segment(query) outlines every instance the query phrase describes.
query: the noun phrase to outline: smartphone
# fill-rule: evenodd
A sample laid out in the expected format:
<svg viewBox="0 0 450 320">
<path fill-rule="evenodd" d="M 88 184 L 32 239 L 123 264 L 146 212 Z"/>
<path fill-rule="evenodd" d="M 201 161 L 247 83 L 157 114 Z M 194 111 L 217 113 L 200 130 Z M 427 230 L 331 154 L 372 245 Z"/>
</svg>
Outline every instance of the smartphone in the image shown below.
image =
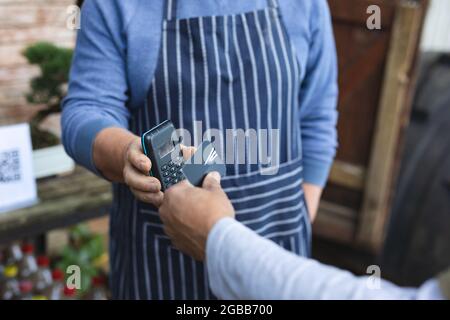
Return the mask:
<svg viewBox="0 0 450 320">
<path fill-rule="evenodd" d="M 176 133 L 174 125 L 170 120 L 167 120 L 143 134 L 141 138 L 142 148 L 147 157 L 149 157 L 152 163 L 152 167 L 149 174 L 158 179 L 161 183 L 162 192 L 166 190 L 171 186 L 187 178 L 182 171 L 184 163 L 181 147 L 181 140 Z"/>
<path fill-rule="evenodd" d="M 226 174 L 226 167 L 224 163 L 218 154 L 216 150 L 211 141 L 205 140 L 197 149 L 197 150 L 193 156 L 185 162 L 182 171 L 185 176 L 189 181 L 192 185 L 200 187 L 202 185 L 204 177 L 210 172 L 215 171 L 219 173 L 223 178 Z"/>
</svg>

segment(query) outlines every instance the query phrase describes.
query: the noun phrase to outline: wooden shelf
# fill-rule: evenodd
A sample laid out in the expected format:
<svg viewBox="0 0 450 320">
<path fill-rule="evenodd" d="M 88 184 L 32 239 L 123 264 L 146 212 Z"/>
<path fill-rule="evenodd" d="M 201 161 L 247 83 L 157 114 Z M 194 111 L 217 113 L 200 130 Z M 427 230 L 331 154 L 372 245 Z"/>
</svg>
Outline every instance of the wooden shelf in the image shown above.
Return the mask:
<svg viewBox="0 0 450 320">
<path fill-rule="evenodd" d="M 35 236 L 56 228 L 66 227 L 88 219 L 99 217 L 107 214 L 112 200 L 111 184 L 80 167 L 77 167 L 73 173 L 67 175 L 44 179 L 38 181 L 38 195 L 40 200 L 38 204 L 31 207 L 5 213 L 0 215 L 0 243 Z"/>
</svg>

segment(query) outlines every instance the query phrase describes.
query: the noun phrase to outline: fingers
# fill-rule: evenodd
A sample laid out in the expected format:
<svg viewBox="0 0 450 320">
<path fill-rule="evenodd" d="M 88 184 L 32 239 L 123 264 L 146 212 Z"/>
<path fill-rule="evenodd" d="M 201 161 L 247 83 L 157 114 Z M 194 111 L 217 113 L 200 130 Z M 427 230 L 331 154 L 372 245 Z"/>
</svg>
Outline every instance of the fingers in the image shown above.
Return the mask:
<svg viewBox="0 0 450 320">
<path fill-rule="evenodd" d="M 135 189 L 131 189 L 131 190 L 138 200 L 139 200 L 143 202 L 149 203 L 153 205 L 158 208 L 160 207 L 163 202 L 164 198 L 164 194 L 160 191 L 156 193 L 143 192 Z"/>
<path fill-rule="evenodd" d="M 148 176 L 151 169 L 151 160 L 142 152 L 142 148 L 140 144 L 140 140 L 136 138 L 128 147 L 126 152 L 125 163 L 123 171 L 123 177 L 124 181 L 130 188 L 130 189 L 137 199 L 143 202 L 150 203 L 159 208 L 163 200 L 163 194 L 161 191 L 161 185 L 159 180 L 153 177 Z"/>
<path fill-rule="evenodd" d="M 128 163 L 124 169 L 123 175 L 125 183 L 133 189 L 144 192 L 150 192 L 155 193 L 161 191 L 161 185 L 159 180 L 153 177 L 148 176 L 139 171 L 129 164 Z"/>
<path fill-rule="evenodd" d="M 187 188 L 193 188 L 193 186 L 186 180 L 184 180 L 172 186 L 165 191 L 166 197 L 169 202 L 171 200 L 176 201 L 175 198 L 182 198 L 186 196 L 185 193 Z"/>
<path fill-rule="evenodd" d="M 135 144 L 131 145 L 129 149 L 127 154 L 127 158 L 128 162 L 132 164 L 135 168 L 143 173 L 147 174 L 150 172 L 151 168 L 151 162 L 149 158 L 143 153 L 141 147 L 134 143 Z"/>
<path fill-rule="evenodd" d="M 160 214 L 162 217 L 171 215 L 169 214 L 175 205 L 175 207 L 180 205 L 186 197 L 186 193 L 188 189 L 194 187 L 190 183 L 186 181 L 182 181 L 164 191 L 164 197 L 163 202 L 159 210 Z"/>
<path fill-rule="evenodd" d="M 204 189 L 211 190 L 211 191 L 220 189 L 221 191 L 221 184 L 220 186 L 221 177 L 219 173 L 215 171 L 214 172 L 210 172 L 204 179 L 202 186 Z"/>
<path fill-rule="evenodd" d="M 197 149 L 196 147 L 191 147 L 193 146 L 187 147 L 189 146 L 180 145 L 181 151 L 182 149 L 183 157 L 186 161 L 187 160 L 192 156 L 193 156 Z"/>
</svg>

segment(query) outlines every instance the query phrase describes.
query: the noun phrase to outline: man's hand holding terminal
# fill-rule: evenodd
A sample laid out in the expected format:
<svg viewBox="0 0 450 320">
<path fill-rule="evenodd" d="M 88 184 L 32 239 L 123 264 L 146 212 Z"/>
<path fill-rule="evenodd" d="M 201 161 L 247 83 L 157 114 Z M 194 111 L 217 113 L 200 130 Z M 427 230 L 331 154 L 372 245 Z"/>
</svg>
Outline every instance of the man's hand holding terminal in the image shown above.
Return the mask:
<svg viewBox="0 0 450 320">
<path fill-rule="evenodd" d="M 107 178 L 112 181 L 125 183 L 129 186 L 131 191 L 137 199 L 143 202 L 150 203 L 158 208 L 161 204 L 165 195 L 161 191 L 161 184 L 159 180 L 149 175 L 152 165 L 151 161 L 143 152 L 141 145 L 141 138 L 123 129 L 117 128 L 108 128 L 101 131 L 96 138 L 94 145 L 94 162 L 99 171 Z M 183 155 L 187 160 L 195 151 L 194 147 L 181 146 Z"/>
<path fill-rule="evenodd" d="M 172 240 L 173 245 L 180 250 L 198 260 L 202 261 L 205 256 L 205 251 L 208 234 L 217 221 L 225 217 L 234 217 L 235 214 L 234 209 L 230 201 L 220 185 L 220 175 L 216 172 L 212 172 L 205 177 L 203 184 L 203 188 L 198 188 L 193 186 L 186 181 L 184 181 L 168 189 L 165 193 L 163 201 L 159 211 L 166 233 Z"/>
</svg>

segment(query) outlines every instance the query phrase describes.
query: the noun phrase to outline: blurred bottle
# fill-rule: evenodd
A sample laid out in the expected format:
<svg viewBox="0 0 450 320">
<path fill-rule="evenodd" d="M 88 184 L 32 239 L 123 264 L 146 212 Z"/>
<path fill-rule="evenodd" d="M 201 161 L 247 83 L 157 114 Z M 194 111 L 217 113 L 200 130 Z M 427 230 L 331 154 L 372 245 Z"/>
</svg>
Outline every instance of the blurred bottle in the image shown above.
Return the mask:
<svg viewBox="0 0 450 320">
<path fill-rule="evenodd" d="M 18 272 L 18 268 L 16 266 L 13 265 L 5 267 L 4 272 L 4 278 L 2 284 L 1 283 L 0 298 L 2 300 L 7 300 L 18 299 L 20 295 L 19 283 L 17 279 Z"/>
<path fill-rule="evenodd" d="M 105 278 L 102 276 L 96 276 L 92 278 L 92 283 L 90 292 L 86 295 L 86 299 L 89 300 L 107 300 L 107 296 L 105 288 Z"/>
<path fill-rule="evenodd" d="M 64 276 L 63 272 L 59 269 L 55 269 L 52 273 L 52 284 L 47 289 L 45 295 L 49 300 L 61 300 L 62 298 L 64 287 Z"/>
<path fill-rule="evenodd" d="M 32 298 L 33 284 L 31 280 L 22 280 L 19 285 L 20 291 L 20 299 L 23 300 L 32 300 Z"/>
<path fill-rule="evenodd" d="M 49 268 L 49 260 L 47 256 L 39 256 L 37 259 L 38 270 L 37 271 L 34 278 L 34 291 L 36 295 L 45 295 L 45 291 L 51 286 L 52 282 L 52 275 Z"/>
<path fill-rule="evenodd" d="M 70 289 L 67 285 L 65 286 L 64 287 L 62 300 L 76 300 L 76 289 L 74 288 Z"/>
<path fill-rule="evenodd" d="M 22 247 L 23 256 L 21 260 L 20 259 L 19 270 L 19 279 L 22 280 L 32 280 L 33 277 L 37 271 L 38 267 L 37 266 L 36 260 L 34 256 L 34 246 L 31 244 L 24 244 Z"/>
<path fill-rule="evenodd" d="M 6 248 L 3 255 L 4 255 L 4 265 L 19 265 L 19 264 L 23 257 L 23 254 L 20 245 L 17 243 L 12 243 L 11 245 Z"/>
</svg>

